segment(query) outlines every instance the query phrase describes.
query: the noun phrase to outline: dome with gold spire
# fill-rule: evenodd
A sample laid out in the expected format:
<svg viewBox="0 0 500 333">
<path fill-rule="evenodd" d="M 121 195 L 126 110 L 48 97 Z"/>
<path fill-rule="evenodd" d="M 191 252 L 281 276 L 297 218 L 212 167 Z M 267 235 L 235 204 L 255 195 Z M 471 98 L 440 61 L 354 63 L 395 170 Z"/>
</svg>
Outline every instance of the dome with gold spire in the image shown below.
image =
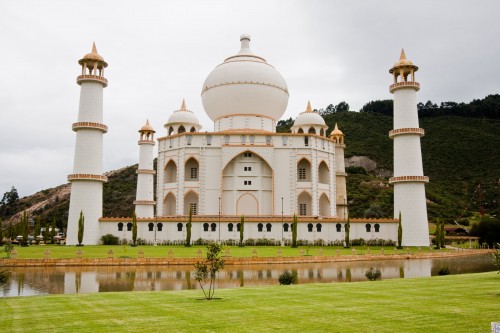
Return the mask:
<svg viewBox="0 0 500 333">
<path fill-rule="evenodd" d="M 163 126 L 169 130 L 169 135 L 173 133 L 192 132 L 198 131 L 202 128 L 196 115 L 191 111 L 187 109 L 186 104 L 184 98 L 183 100 L 180 109 L 173 112 L 171 116 L 169 117 L 167 123 Z"/>
<path fill-rule="evenodd" d="M 310 127 L 315 128 L 317 127 L 321 129 L 326 130 L 328 126 L 326 124 L 322 116 L 317 112 L 313 110 L 309 100 L 305 111 L 299 114 L 299 116 L 295 119 L 294 124 L 292 127 L 292 132 L 297 133 L 305 132 L 310 132 Z"/>
</svg>

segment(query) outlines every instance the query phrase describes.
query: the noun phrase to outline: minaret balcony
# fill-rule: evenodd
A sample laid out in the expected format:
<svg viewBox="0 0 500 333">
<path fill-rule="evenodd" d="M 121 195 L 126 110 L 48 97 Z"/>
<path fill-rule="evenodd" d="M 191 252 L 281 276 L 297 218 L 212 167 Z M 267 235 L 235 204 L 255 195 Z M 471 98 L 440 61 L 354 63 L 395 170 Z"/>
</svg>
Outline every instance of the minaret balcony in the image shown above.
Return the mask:
<svg viewBox="0 0 500 333">
<path fill-rule="evenodd" d="M 421 137 L 425 135 L 425 133 L 424 129 L 420 128 L 400 128 L 398 129 L 392 130 L 389 132 L 389 136 L 391 139 L 395 137 L 396 136 L 401 135 L 416 134 L 420 136 Z"/>
<path fill-rule="evenodd" d="M 144 144 L 155 145 L 155 141 L 153 140 L 139 140 L 138 143 L 139 145 Z"/>
<path fill-rule="evenodd" d="M 420 84 L 418 82 L 414 81 L 404 81 L 402 82 L 398 82 L 394 84 L 390 85 L 390 93 L 392 93 L 396 90 L 398 89 L 410 87 L 415 89 L 417 92 L 420 88 Z"/>
<path fill-rule="evenodd" d="M 103 132 L 103 133 L 107 133 L 108 129 L 108 128 L 106 125 L 98 123 L 92 122 L 78 122 L 72 124 L 72 130 L 76 132 L 77 131 L 80 129 L 97 129 Z"/>
<path fill-rule="evenodd" d="M 393 177 L 389 178 L 389 184 L 399 183 L 410 182 L 419 182 L 428 183 L 429 181 L 429 177 L 425 176 L 399 176 L 397 177 Z"/>
<path fill-rule="evenodd" d="M 108 177 L 103 175 L 89 174 L 69 174 L 67 178 L 68 181 L 90 180 L 100 181 L 103 182 L 107 182 L 108 178 Z"/>
<path fill-rule="evenodd" d="M 156 173 L 156 171 L 155 170 L 145 169 L 137 169 L 136 172 L 138 174 L 151 174 L 155 175 Z"/>
<path fill-rule="evenodd" d="M 135 205 L 156 205 L 156 201 L 148 200 L 136 200 L 132 203 Z"/>
<path fill-rule="evenodd" d="M 101 76 L 91 75 L 81 75 L 77 77 L 77 80 L 76 80 L 79 85 L 81 85 L 82 82 L 89 81 L 96 81 L 102 84 L 103 84 L 104 87 L 107 87 L 108 83 L 108 80 L 105 78 Z"/>
</svg>

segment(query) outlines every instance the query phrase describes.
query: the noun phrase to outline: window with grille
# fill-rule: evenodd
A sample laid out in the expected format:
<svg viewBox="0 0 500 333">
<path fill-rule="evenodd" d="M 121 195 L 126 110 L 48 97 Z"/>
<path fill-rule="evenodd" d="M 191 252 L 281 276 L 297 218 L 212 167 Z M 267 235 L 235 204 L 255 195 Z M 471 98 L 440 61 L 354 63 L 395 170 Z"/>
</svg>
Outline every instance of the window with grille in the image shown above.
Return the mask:
<svg viewBox="0 0 500 333">
<path fill-rule="evenodd" d="M 252 167 L 244 167 L 244 171 L 251 171 L 252 169 Z"/>
<path fill-rule="evenodd" d="M 299 180 L 306 180 L 306 168 L 299 168 L 298 173 L 299 171 Z"/>
<path fill-rule="evenodd" d="M 307 215 L 307 204 L 303 203 L 299 204 L 299 215 L 303 215 L 303 216 Z"/>
<path fill-rule="evenodd" d="M 245 152 L 244 155 L 244 157 L 252 157 L 252 153 L 248 152 Z"/>
<path fill-rule="evenodd" d="M 189 206 L 192 213 L 192 215 L 197 215 L 197 203 L 190 203 L 190 205 Z"/>
<path fill-rule="evenodd" d="M 198 179 L 198 167 L 191 167 L 190 170 L 190 179 Z"/>
</svg>

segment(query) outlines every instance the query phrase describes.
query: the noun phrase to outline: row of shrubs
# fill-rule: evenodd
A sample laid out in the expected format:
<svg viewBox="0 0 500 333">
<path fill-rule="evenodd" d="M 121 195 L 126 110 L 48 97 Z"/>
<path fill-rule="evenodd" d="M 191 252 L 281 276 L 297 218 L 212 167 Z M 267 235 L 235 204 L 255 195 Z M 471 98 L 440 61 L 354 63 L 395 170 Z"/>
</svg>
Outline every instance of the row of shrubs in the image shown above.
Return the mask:
<svg viewBox="0 0 500 333">
<path fill-rule="evenodd" d="M 365 240 L 361 238 L 350 240 L 351 246 L 396 246 L 396 242 L 391 240 L 373 239 Z M 338 240 L 326 242 L 322 239 L 318 239 L 313 241 L 303 240 L 298 239 L 296 244 L 299 246 L 344 246 L 345 244 L 343 240 Z M 277 246 L 281 245 L 281 240 L 262 238 L 254 239 L 250 238 L 243 241 L 245 246 Z M 101 237 L 102 244 L 107 245 L 127 245 L 132 244 L 132 240 L 123 239 L 121 240 L 117 237 L 111 234 L 108 234 Z M 186 240 L 162 240 L 156 243 L 159 245 L 184 245 Z M 206 245 L 214 241 L 212 240 L 199 238 L 191 243 L 194 245 Z M 221 244 L 229 246 L 235 246 L 239 245 L 239 240 L 223 240 Z M 154 242 L 138 238 L 136 242 L 137 245 L 153 245 Z M 287 238 L 284 242 L 284 246 L 291 246 L 292 241 Z"/>
</svg>

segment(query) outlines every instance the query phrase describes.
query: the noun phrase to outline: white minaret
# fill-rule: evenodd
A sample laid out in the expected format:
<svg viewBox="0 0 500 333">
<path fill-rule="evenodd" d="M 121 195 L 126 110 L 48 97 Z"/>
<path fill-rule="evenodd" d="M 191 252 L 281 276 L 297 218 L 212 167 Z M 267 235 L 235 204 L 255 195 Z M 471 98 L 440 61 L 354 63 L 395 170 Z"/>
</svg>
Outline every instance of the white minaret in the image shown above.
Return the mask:
<svg viewBox="0 0 500 333">
<path fill-rule="evenodd" d="M 71 192 L 67 234 L 67 245 L 74 245 L 78 243 L 77 237 L 78 233 L 78 223 L 80 212 L 84 213 L 85 221 L 83 244 L 98 244 L 100 236 L 99 223 L 98 219 L 102 217 L 103 201 L 103 182 L 107 182 L 107 177 L 103 175 L 103 135 L 109 129 L 103 123 L 103 90 L 107 85 L 108 81 L 104 77 L 104 69 L 108 65 L 98 53 L 94 42 L 91 53 L 87 54 L 78 62 L 82 67 L 82 73 L 77 78 L 77 83 L 81 86 L 78 118 L 78 122 L 73 124 L 72 128 L 76 133 L 76 141 L 73 174 L 68 175 L 68 179 L 71 183 Z"/>
<path fill-rule="evenodd" d="M 389 132 L 389 137 L 394 140 L 394 177 L 390 178 L 389 182 L 394 185 L 394 217 L 398 219 L 400 211 L 402 218 L 402 246 L 429 246 L 429 234 L 426 203 L 425 184 L 430 180 L 423 173 L 420 139 L 424 134 L 424 130 L 419 125 L 416 97 L 416 93 L 420 88 L 420 84 L 415 81 L 415 73 L 419 68 L 407 59 L 402 49 L 400 59 L 389 72 L 393 75 L 394 82 L 390 87 L 390 92 L 394 94 L 394 129 Z"/>
<path fill-rule="evenodd" d="M 138 175 L 137 182 L 136 200 L 134 201 L 136 216 L 144 218 L 150 218 L 154 217 L 154 208 L 156 203 L 154 200 L 154 176 L 156 173 L 153 167 L 153 148 L 155 144 L 154 139 L 154 134 L 155 132 L 148 120 L 145 125 L 139 130 L 140 136 L 138 143 L 140 147 L 139 162 L 138 170 L 136 171 Z"/>
<path fill-rule="evenodd" d="M 343 132 L 339 130 L 339 129 L 336 123 L 334 129 L 330 134 L 330 138 L 334 140 L 335 144 L 335 164 L 336 186 L 336 203 L 337 217 L 346 221 L 347 217 L 347 199 L 346 180 L 347 174 L 345 171 L 344 150 L 345 148 L 344 136 Z"/>
</svg>

